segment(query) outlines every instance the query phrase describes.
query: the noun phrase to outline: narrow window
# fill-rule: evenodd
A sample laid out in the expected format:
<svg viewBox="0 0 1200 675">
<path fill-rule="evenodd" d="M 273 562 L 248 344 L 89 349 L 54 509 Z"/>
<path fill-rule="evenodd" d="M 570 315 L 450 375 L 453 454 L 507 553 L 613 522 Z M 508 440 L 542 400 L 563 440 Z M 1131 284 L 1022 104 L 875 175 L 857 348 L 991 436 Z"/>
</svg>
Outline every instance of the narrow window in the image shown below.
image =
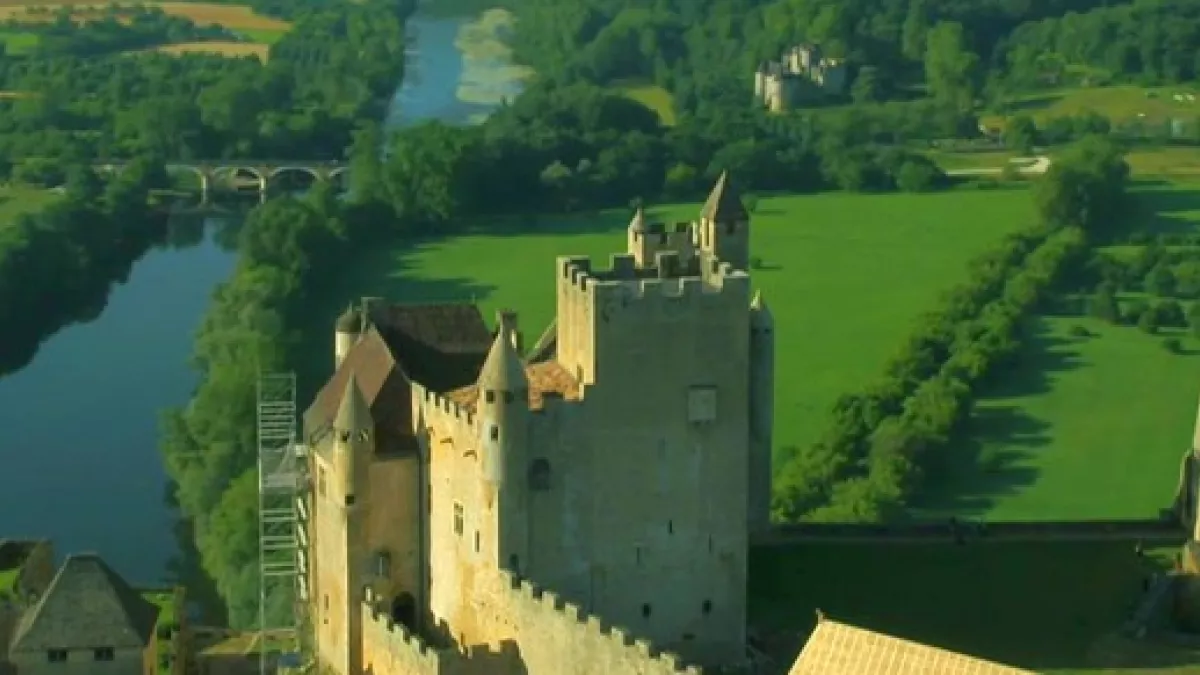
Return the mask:
<svg viewBox="0 0 1200 675">
<path fill-rule="evenodd" d="M 709 600 L 705 600 L 702 605 L 702 610 L 703 614 L 707 615 L 711 613 L 712 609 L 712 602 Z"/>
<path fill-rule="evenodd" d="M 454 503 L 453 518 L 453 529 L 455 534 L 461 536 L 464 530 L 464 511 L 462 503 Z"/>
<path fill-rule="evenodd" d="M 48 650 L 47 655 L 48 661 L 52 663 L 62 663 L 67 661 L 67 650 L 55 649 L 53 650 Z"/>
<path fill-rule="evenodd" d="M 114 649 L 110 647 L 103 647 L 94 649 L 94 661 L 114 661 Z"/>
<path fill-rule="evenodd" d="M 390 577 L 391 559 L 390 553 L 387 551 L 379 551 L 376 555 L 376 575 L 381 578 L 386 578 Z"/>
<path fill-rule="evenodd" d="M 511 554 L 509 558 L 509 562 L 510 566 L 512 572 L 519 574 L 520 568 L 519 557 L 515 554 Z"/>
<path fill-rule="evenodd" d="M 324 595 L 324 608 L 327 612 L 329 609 L 329 597 L 326 593 L 326 595 Z"/>
<path fill-rule="evenodd" d="M 326 476 L 325 469 L 322 467 L 318 469 L 318 491 L 320 496 L 326 496 Z"/>
<path fill-rule="evenodd" d="M 356 499 L 354 495 L 345 495 L 345 506 L 349 507 L 354 505 L 356 503 Z"/>
<path fill-rule="evenodd" d="M 494 403 L 495 399 L 495 392 L 492 390 L 487 390 L 485 394 L 485 399 L 487 403 Z"/>
<path fill-rule="evenodd" d="M 637 564 L 640 565 L 642 561 L 642 549 L 639 545 L 639 547 L 635 547 L 635 559 Z"/>
<path fill-rule="evenodd" d="M 499 430 L 497 425 L 491 425 L 489 434 L 491 441 L 497 441 L 499 437 Z"/>
<path fill-rule="evenodd" d="M 650 604 L 643 604 L 641 610 L 643 618 L 649 618 L 652 612 Z"/>
<path fill-rule="evenodd" d="M 507 391 L 503 393 L 503 399 L 505 403 L 512 403 L 514 400 L 514 394 Z"/>
<path fill-rule="evenodd" d="M 481 546 L 481 542 L 480 533 L 477 529 L 474 534 L 474 548 L 475 552 L 479 553 Z"/>
<path fill-rule="evenodd" d="M 669 534 L 673 534 L 673 520 L 668 520 L 667 529 Z"/>
</svg>

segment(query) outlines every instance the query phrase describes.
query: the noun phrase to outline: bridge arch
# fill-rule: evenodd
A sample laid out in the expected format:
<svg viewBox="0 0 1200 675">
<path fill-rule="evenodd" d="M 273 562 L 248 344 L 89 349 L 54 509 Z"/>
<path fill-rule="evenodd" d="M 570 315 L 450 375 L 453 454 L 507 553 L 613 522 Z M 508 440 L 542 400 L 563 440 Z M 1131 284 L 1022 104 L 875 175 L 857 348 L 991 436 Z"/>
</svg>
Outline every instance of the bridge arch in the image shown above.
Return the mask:
<svg viewBox="0 0 1200 675">
<path fill-rule="evenodd" d="M 165 170 L 169 174 L 190 173 L 196 176 L 199 188 L 202 193 L 207 193 L 211 187 L 209 183 L 209 176 L 207 172 L 199 166 L 183 163 L 166 164 Z"/>
<path fill-rule="evenodd" d="M 268 174 L 266 179 L 268 188 L 274 187 L 272 184 L 280 177 L 289 173 L 296 173 L 305 174 L 312 178 L 311 186 L 321 182 L 326 179 L 327 175 L 316 169 L 311 167 L 295 165 L 283 165 L 273 168 Z"/>
<path fill-rule="evenodd" d="M 344 192 L 348 191 L 350 187 L 348 179 L 349 177 L 349 166 L 339 166 L 329 171 L 326 178 L 332 183 L 337 192 Z"/>
<path fill-rule="evenodd" d="M 244 187 L 245 183 L 251 180 L 258 182 L 256 188 L 259 192 L 264 192 L 267 186 L 269 177 L 269 170 L 251 165 L 239 163 L 216 164 L 211 171 L 214 178 L 218 178 L 235 190 Z"/>
</svg>

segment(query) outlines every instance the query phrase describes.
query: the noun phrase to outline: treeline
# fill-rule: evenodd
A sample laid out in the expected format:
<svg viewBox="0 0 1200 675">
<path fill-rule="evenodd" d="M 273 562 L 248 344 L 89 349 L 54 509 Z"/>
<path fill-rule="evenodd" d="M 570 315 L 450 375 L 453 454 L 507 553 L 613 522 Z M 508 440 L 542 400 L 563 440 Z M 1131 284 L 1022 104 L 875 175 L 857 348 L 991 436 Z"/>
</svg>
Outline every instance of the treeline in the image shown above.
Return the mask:
<svg viewBox="0 0 1200 675">
<path fill-rule="evenodd" d="M 938 309 L 920 318 L 918 327 L 887 366 L 881 380 L 861 393 L 842 397 L 832 410 L 830 424 L 820 440 L 809 448 L 786 450 L 786 460 L 776 476 L 775 518 L 785 521 L 799 520 L 868 522 L 901 519 L 931 473 L 953 452 L 963 424 L 969 417 L 974 397 L 993 374 L 1010 365 L 1018 353 L 1027 316 L 1042 303 L 1057 284 L 1082 274 L 1088 243 L 1109 236 L 1123 212 L 1128 169 L 1118 148 L 1106 139 L 1089 136 L 1056 162 L 1034 189 L 1040 221 L 1028 230 L 1009 237 L 1000 246 L 971 263 L 973 277 L 949 294 Z"/>
<path fill-rule="evenodd" d="M 166 411 L 162 418 L 160 448 L 176 488 L 175 496 L 182 512 L 191 519 L 202 564 L 224 600 L 231 625 L 245 628 L 257 621 L 258 571 L 256 445 L 256 385 L 260 372 L 282 372 L 311 355 L 297 353 L 300 343 L 296 327 L 308 324 L 312 293 L 351 249 L 351 243 L 371 236 L 370 229 L 351 232 L 331 186 L 319 186 L 302 200 L 285 197 L 272 200 L 252 211 L 240 232 L 236 271 L 216 289 L 196 337 L 192 360 L 200 375 L 200 384 L 187 407 Z M 279 603 L 290 610 L 284 597 Z"/>
<path fill-rule="evenodd" d="M 1129 4 L 1122 4 L 1022 25 L 1014 31 L 1008 41 L 1011 46 L 1006 55 L 1009 80 L 1019 88 L 1027 89 L 1068 84 L 1073 80 L 1088 79 L 1093 84 L 1103 84 L 1106 76 L 1113 74 L 1148 83 L 1174 83 L 1191 81 L 1200 75 L 1200 5 L 1192 0 L 1136 0 Z M 1089 66 L 1093 71 L 1075 69 L 1073 76 L 1071 66 Z M 1102 71 L 1098 83 L 1095 69 Z"/>
<path fill-rule="evenodd" d="M 198 26 L 186 18 L 167 14 L 160 8 L 133 8 L 110 5 L 96 14 L 84 14 L 82 22 L 78 8 L 71 6 L 42 9 L 48 13 L 53 9 L 53 21 L 22 21 L 11 19 L 4 23 L 5 30 L 37 36 L 37 43 L 31 51 L 33 57 L 60 56 L 85 57 L 150 47 L 173 42 L 232 39 L 234 35 L 220 26 Z M 35 15 L 38 8 L 32 7 L 29 14 Z M 0 45 L 1 54 L 5 45 Z"/>
<path fill-rule="evenodd" d="M 176 56 L 150 52 L 134 55 L 111 53 L 90 56 L 39 54 L 0 60 L 0 90 L 16 93 L 0 101 L 0 155 L 17 163 L 26 158 L 51 158 L 68 162 L 151 154 L 171 159 L 227 157 L 340 158 L 359 119 L 380 119 L 403 74 L 404 21 L 416 2 L 375 0 L 305 13 L 274 47 L 269 63 L 201 54 Z M 60 26 L 67 39 L 90 40 L 95 31 L 85 26 Z"/>
<path fill-rule="evenodd" d="M 71 166 L 63 196 L 54 198 L 42 209 L 21 215 L 0 228 L 0 325 L 4 326 L 4 338 L 0 343 L 0 377 L 25 365 L 33 356 L 42 340 L 71 322 L 92 320 L 103 310 L 112 284 L 125 280 L 134 262 L 156 241 L 165 236 L 165 217 L 149 205 L 150 190 L 167 184 L 162 162 L 142 157 L 132 162 L 128 169 L 105 183 L 86 166 Z"/>
</svg>

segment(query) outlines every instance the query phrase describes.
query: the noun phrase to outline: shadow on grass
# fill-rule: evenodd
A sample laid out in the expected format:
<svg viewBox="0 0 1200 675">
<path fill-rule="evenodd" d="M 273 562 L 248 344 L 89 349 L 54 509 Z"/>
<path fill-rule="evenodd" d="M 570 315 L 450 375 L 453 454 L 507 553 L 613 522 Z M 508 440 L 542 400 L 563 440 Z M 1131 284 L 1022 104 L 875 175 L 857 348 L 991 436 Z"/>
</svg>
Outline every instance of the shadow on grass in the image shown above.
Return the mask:
<svg viewBox="0 0 1200 675">
<path fill-rule="evenodd" d="M 1007 109 L 1010 113 L 1029 112 L 1048 109 L 1064 97 L 1060 94 L 1047 94 L 1034 96 L 1005 104 Z"/>
<path fill-rule="evenodd" d="M 493 217 L 472 221 L 456 228 L 449 236 L 468 234 L 504 237 L 544 234 L 581 235 L 604 233 L 623 234 L 633 217 L 634 209 L 618 207 L 600 210 L 587 210 L 556 214 L 522 214 Z M 646 223 L 651 224 L 663 222 L 672 223 L 664 209 L 648 206 L 645 213 Z M 433 237 L 416 241 L 418 245 L 435 243 L 443 237 Z M 614 239 L 614 251 L 623 250 L 622 239 Z"/>
<path fill-rule="evenodd" d="M 1152 185 L 1146 185 L 1134 191 L 1135 200 L 1133 216 L 1136 220 L 1134 229 L 1152 236 L 1165 235 L 1194 234 L 1200 233 L 1200 223 L 1194 215 L 1190 216 L 1186 213 L 1200 211 L 1200 190 L 1192 189 L 1180 189 L 1170 183 L 1159 183 Z"/>
<path fill-rule="evenodd" d="M 977 399 L 970 417 L 959 435 L 960 441 L 951 446 L 950 454 L 928 468 L 926 492 L 913 502 L 916 509 L 974 517 L 988 511 L 999 497 L 1013 494 L 1033 484 L 1038 475 L 1031 460 L 1051 444 L 1050 424 L 1027 413 L 1012 399 L 1045 394 L 1052 390 L 1055 375 L 1085 366 L 1079 355 L 1078 345 L 1091 337 L 1064 337 L 1052 334 L 1046 319 L 1038 317 L 1028 321 L 1022 340 L 1023 344 L 1012 363 L 1001 367 L 991 381 L 982 384 L 982 393 Z"/>
<path fill-rule="evenodd" d="M 751 625 L 777 662 L 790 664 L 814 623 L 814 610 L 820 609 L 832 620 L 1035 671 L 1102 668 L 1108 665 L 1093 655 L 1096 644 L 1131 616 L 1140 599 L 1147 576 L 1161 570 L 1161 562 L 1135 555 L 1135 539 L 1100 542 L 997 542 L 896 544 L 892 543 L 840 543 L 751 548 L 749 564 L 749 612 Z"/>
</svg>

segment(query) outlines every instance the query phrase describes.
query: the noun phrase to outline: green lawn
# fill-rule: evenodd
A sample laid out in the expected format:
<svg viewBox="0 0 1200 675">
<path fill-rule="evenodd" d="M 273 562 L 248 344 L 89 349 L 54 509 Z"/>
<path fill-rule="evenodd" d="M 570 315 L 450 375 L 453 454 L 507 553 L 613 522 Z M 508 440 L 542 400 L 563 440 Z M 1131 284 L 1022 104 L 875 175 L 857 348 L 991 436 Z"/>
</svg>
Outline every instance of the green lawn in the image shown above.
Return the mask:
<svg viewBox="0 0 1200 675">
<path fill-rule="evenodd" d="M 781 341 L 777 356 L 776 445 L 783 446 L 812 443 L 822 431 L 835 398 L 873 382 L 922 312 L 932 307 L 941 292 L 967 277 L 967 260 L 995 243 L 1005 233 L 1028 224 L 1033 216 L 1030 195 L 1022 190 L 962 191 L 928 195 L 853 195 L 841 193 L 762 198 L 753 219 L 753 250 L 764 259 L 764 268 L 752 272 L 773 310 Z M 301 366 L 303 390 L 327 378 L 332 360 L 330 334 L 335 316 L 350 298 L 378 294 L 399 301 L 478 300 L 489 313 L 500 307 L 516 307 L 528 341 L 535 340 L 554 312 L 553 262 L 556 255 L 585 254 L 601 260 L 624 249 L 628 212 L 620 210 L 589 217 L 542 217 L 539 225 L 498 233 L 465 235 L 416 245 L 409 243 L 367 254 L 340 279 L 330 280 L 310 328 L 312 354 Z M 650 216 L 671 220 L 692 218 L 699 208 L 693 204 L 654 208 Z"/>
<path fill-rule="evenodd" d="M 51 190 L 40 188 L 11 184 L 6 185 L 0 184 L 0 226 L 2 226 L 20 214 L 38 210 L 57 198 L 58 194 Z"/>
<path fill-rule="evenodd" d="M 1031 327 L 1031 335 L 1017 365 L 987 388 L 972 418 L 968 442 L 959 447 L 945 474 L 933 474 L 922 508 L 930 515 L 973 515 L 995 520 L 1152 517 L 1172 500 L 1177 485 L 1182 454 L 1190 445 L 1200 387 L 1200 343 L 1172 330 L 1151 337 L 1133 327 L 1114 326 L 1086 317 L 1040 317 Z M 1200 184 L 1154 184 L 1137 190 L 1143 201 L 1138 224 L 1149 232 L 1196 230 L 1200 225 Z M 1173 334 L 1183 338 L 1187 354 L 1172 354 L 1162 347 L 1163 338 Z M 1071 336 L 1071 327 L 1086 327 L 1091 337 Z"/>
<path fill-rule="evenodd" d="M 6 55 L 23 55 L 32 52 L 37 46 L 39 42 L 39 36 L 32 33 L 20 31 L 0 31 L 0 40 L 3 44 Z"/>
<path fill-rule="evenodd" d="M 245 38 L 252 42 L 270 45 L 276 43 L 287 33 L 287 29 L 264 29 L 238 28 L 237 32 L 245 36 Z"/>
<path fill-rule="evenodd" d="M 638 102 L 657 113 L 662 123 L 667 126 L 672 126 L 677 122 L 672 94 L 658 85 L 635 81 L 616 82 L 612 85 L 615 90 L 628 98 Z"/>
<path fill-rule="evenodd" d="M 1032 670 L 1056 674 L 1099 672 L 1105 664 L 1095 653 L 1094 644 L 1130 616 L 1148 573 L 1161 568 L 1163 556 L 1153 555 L 1141 560 L 1134 553 L 1134 542 L 1046 542 L 1028 543 L 975 541 L 962 546 L 949 543 L 865 544 L 818 544 L 751 549 L 749 596 L 750 623 L 782 661 L 791 660 L 815 623 L 815 609 L 821 609 L 831 619 Z M 1131 671 L 1102 669 L 1107 675 Z"/>
<path fill-rule="evenodd" d="M 1118 121 L 1132 120 L 1144 114 L 1146 122 L 1159 122 L 1176 117 L 1191 119 L 1200 114 L 1200 89 L 1194 86 L 1182 85 L 1167 87 L 1142 87 L 1130 85 L 1067 89 L 1027 94 L 1016 98 L 1003 115 L 986 116 L 981 121 L 992 124 L 996 118 L 1019 113 L 1032 115 L 1036 119 L 1042 119 L 1093 112 Z M 1196 97 L 1196 101 L 1175 101 L 1174 94 L 1191 94 Z"/>
</svg>

